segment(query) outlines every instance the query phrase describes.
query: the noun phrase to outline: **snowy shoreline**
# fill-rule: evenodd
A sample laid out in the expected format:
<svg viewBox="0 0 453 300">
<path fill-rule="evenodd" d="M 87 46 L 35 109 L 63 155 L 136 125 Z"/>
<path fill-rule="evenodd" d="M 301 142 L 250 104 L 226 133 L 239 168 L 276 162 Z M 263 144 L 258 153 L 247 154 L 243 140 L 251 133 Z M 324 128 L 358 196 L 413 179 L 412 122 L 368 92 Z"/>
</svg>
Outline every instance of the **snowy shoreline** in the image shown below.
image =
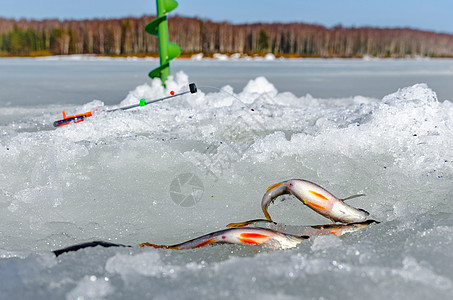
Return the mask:
<svg viewBox="0 0 453 300">
<path fill-rule="evenodd" d="M 369 56 L 345 58 L 341 57 L 289 57 L 283 56 L 277 57 L 271 53 L 260 55 L 251 56 L 238 53 L 229 54 L 219 53 L 215 53 L 211 56 L 205 56 L 202 52 L 188 57 L 179 57 L 174 60 L 189 60 L 200 61 L 204 60 L 227 61 L 253 61 L 296 60 L 362 60 L 366 61 L 375 60 L 452 60 L 453 58 L 447 57 L 427 57 L 417 56 L 395 57 L 375 57 Z M 144 57 L 131 55 L 132 56 L 111 56 L 91 54 L 72 54 L 68 55 L 58 55 L 29 57 L 25 56 L 14 56 L 0 57 L 0 59 L 27 59 L 47 61 L 65 60 L 74 61 L 112 61 L 116 60 L 121 61 L 159 61 L 159 57 L 147 56 Z"/>
</svg>

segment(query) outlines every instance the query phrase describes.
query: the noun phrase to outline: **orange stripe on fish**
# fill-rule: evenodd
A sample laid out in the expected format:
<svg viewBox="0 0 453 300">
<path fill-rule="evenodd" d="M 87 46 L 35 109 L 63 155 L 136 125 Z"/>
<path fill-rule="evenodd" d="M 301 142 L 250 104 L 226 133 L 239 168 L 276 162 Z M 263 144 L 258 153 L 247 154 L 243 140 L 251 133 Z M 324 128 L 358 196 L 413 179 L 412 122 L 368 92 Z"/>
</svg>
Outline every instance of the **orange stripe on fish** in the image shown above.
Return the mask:
<svg viewBox="0 0 453 300">
<path fill-rule="evenodd" d="M 282 185 L 283 183 L 284 185 L 284 182 L 280 182 L 280 183 L 275 184 L 267 188 L 266 191 L 267 192 L 277 187 Z"/>
<path fill-rule="evenodd" d="M 267 238 L 270 236 L 266 235 L 257 233 L 243 233 L 239 235 L 243 238 Z"/>
<path fill-rule="evenodd" d="M 201 243 L 198 245 L 192 248 L 199 248 L 209 244 L 215 242 L 215 239 L 210 239 L 206 241 Z"/>
<path fill-rule="evenodd" d="M 311 206 L 316 208 L 325 210 L 325 207 L 322 206 L 314 203 L 312 202 L 306 201 L 306 205 L 307 204 Z"/>
<path fill-rule="evenodd" d="M 240 238 L 239 240 L 243 243 L 249 244 L 253 244 L 256 245 L 261 243 L 252 239 L 244 238 Z"/>
<path fill-rule="evenodd" d="M 324 200 L 328 200 L 328 198 L 327 198 L 323 195 L 314 191 L 310 190 L 309 191 L 310 193 Z"/>
</svg>

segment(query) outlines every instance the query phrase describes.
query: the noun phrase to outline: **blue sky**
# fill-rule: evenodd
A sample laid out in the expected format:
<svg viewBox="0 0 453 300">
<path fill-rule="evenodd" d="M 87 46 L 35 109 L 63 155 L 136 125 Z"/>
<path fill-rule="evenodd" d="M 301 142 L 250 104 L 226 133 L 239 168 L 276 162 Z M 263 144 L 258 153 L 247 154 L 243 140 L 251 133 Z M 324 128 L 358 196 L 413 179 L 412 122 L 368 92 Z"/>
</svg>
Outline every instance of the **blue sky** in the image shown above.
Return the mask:
<svg viewBox="0 0 453 300">
<path fill-rule="evenodd" d="M 340 24 L 344 26 L 408 27 L 425 30 L 453 33 L 453 0 L 320 0 L 178 0 L 179 6 L 172 14 L 196 17 L 218 21 L 227 21 L 233 23 L 273 22 L 301 22 L 318 24 L 330 27 Z M 38 19 L 49 18 L 72 19 L 97 18 L 136 16 L 155 13 L 155 0 L 79 0 L 75 1 L 61 0 L 0 0 L 0 17 L 17 18 L 21 17 Z"/>
</svg>

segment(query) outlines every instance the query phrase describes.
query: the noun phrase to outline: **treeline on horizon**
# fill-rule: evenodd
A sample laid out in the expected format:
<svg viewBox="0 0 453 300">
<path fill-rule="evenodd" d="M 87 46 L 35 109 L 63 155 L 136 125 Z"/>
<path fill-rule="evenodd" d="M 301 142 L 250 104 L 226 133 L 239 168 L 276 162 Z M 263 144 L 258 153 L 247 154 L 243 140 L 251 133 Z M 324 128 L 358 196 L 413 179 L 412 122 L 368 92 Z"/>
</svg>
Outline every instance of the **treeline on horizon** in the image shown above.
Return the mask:
<svg viewBox="0 0 453 300">
<path fill-rule="evenodd" d="M 339 26 L 332 28 L 301 23 L 275 23 L 269 24 L 263 23 L 236 25 L 225 22 L 221 23 L 193 18 L 175 16 L 170 18 L 168 23 L 170 40 L 181 47 L 183 55 L 202 53 L 208 56 L 217 53 L 240 53 L 250 55 L 272 53 L 278 56 L 303 57 L 361 57 L 365 56 L 382 57 L 405 57 L 409 56 L 436 57 L 453 57 L 453 35 L 416 30 L 407 28 L 387 29 L 365 27 L 355 28 L 347 28 Z M 158 42 L 156 37 L 148 34 L 144 30 L 145 26 L 155 18 L 151 16 L 145 16 L 138 18 L 75 20 L 17 20 L 0 18 L 0 56 L 28 56 L 81 54 L 158 56 Z"/>
</svg>

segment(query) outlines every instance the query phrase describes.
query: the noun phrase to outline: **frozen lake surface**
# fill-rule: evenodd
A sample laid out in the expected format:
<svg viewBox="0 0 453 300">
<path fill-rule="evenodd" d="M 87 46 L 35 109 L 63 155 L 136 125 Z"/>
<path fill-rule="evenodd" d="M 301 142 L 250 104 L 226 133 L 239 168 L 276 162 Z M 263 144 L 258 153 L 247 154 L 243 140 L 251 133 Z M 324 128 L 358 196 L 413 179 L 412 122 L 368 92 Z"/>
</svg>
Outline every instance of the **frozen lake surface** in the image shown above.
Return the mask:
<svg viewBox="0 0 453 300">
<path fill-rule="evenodd" d="M 230 60 L 226 61 L 177 59 L 171 64 L 173 74 L 183 71 L 200 86 L 212 86 L 220 88 L 226 85 L 231 85 L 236 93 L 240 92 L 250 80 L 260 76 L 266 77 L 276 88 L 279 92 L 290 92 L 299 97 L 309 94 L 317 98 L 337 98 L 352 97 L 358 95 L 380 99 L 402 87 L 410 86 L 417 83 L 425 83 L 437 93 L 439 100 L 453 99 L 453 59 L 385 60 L 339 59 L 304 59 L 259 61 Z M 32 59 L 0 59 L 0 104 L 10 105 L 65 104 L 84 104 L 90 99 L 99 99 L 107 105 L 116 104 L 123 100 L 129 91 L 149 80 L 147 73 L 158 65 L 158 60 L 97 58 L 81 56 L 69 56 Z"/>
<path fill-rule="evenodd" d="M 92 299 L 183 298 L 232 299 L 236 298 L 271 299 L 450 299 L 453 292 L 453 111 L 451 83 L 453 60 L 404 60 L 196 61 L 175 61 L 174 71 L 181 69 L 164 90 L 157 81 L 144 78 L 156 61 L 1 59 L 0 65 L 0 299 Z M 310 238 L 294 249 L 268 252 L 248 247 L 222 245 L 184 251 L 138 248 L 138 243 L 172 244 L 224 228 L 227 223 L 262 217 L 260 200 L 269 185 L 292 178 L 300 178 L 316 182 L 340 198 L 362 193 L 367 196 L 350 200 L 349 204 L 366 210 L 381 223 L 342 237 L 324 236 Z M 317 215 L 295 199 L 287 197 L 269 208 L 275 221 L 292 225 L 328 224 L 329 220 Z M 199 92 L 133 110 L 104 113 L 105 106 L 136 104 L 143 97 L 148 100 L 187 90 L 188 82 L 197 82 Z M 54 257 L 51 250 L 93 240 L 102 240 L 135 246 L 131 248 L 91 248 Z M 54 129 L 52 122 L 60 118 L 63 108 L 69 115 L 99 109 L 95 115 L 83 122 Z"/>
</svg>

